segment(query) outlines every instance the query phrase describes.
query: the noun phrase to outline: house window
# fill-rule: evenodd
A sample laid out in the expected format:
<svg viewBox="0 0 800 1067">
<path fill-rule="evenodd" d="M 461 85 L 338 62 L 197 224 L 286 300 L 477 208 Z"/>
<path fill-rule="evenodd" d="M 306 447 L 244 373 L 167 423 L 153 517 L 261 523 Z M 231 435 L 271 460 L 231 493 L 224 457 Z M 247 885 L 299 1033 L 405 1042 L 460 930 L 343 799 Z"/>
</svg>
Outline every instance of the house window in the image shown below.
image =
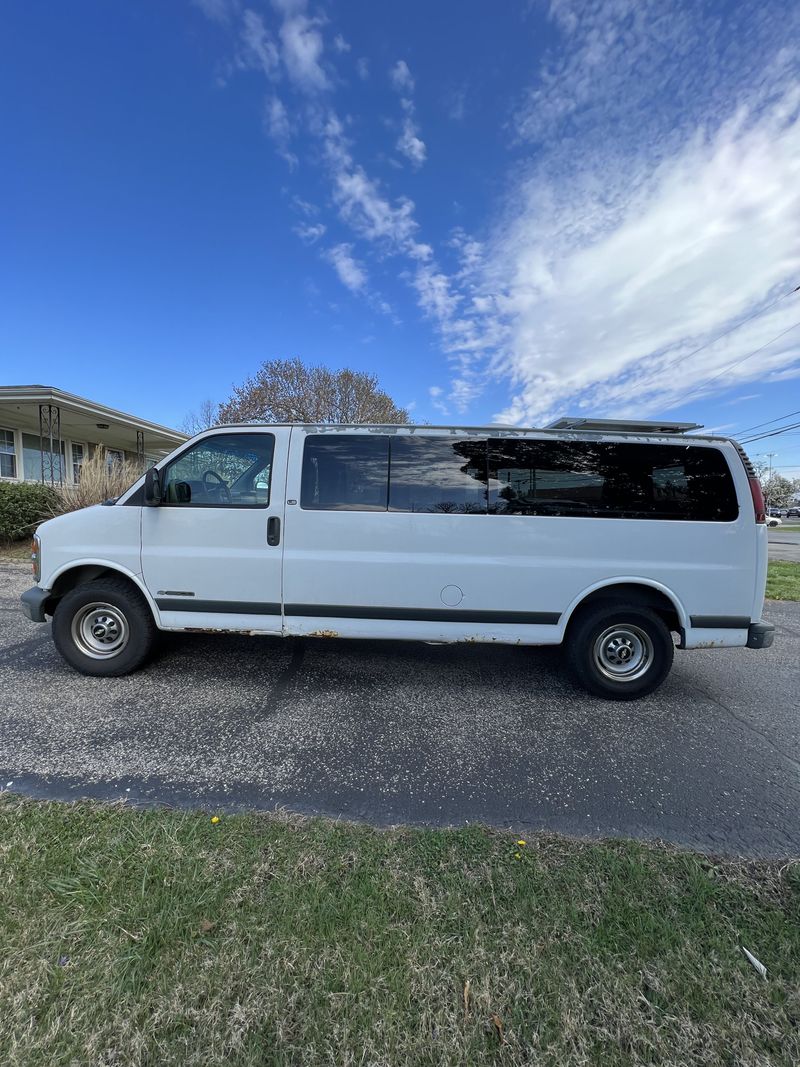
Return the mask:
<svg viewBox="0 0 800 1067">
<path fill-rule="evenodd" d="M 72 472 L 73 482 L 77 485 L 80 481 L 81 468 L 84 460 L 85 452 L 83 443 L 72 443 L 71 447 L 72 461 Z"/>
<path fill-rule="evenodd" d="M 23 452 L 23 468 L 25 481 L 39 481 L 42 477 L 42 451 L 40 437 L 29 434 L 22 434 Z M 60 441 L 60 451 L 53 454 L 52 458 L 53 480 L 57 482 L 64 482 L 64 444 Z M 49 480 L 49 463 L 45 463 L 45 480 Z M 49 451 L 45 449 L 45 456 L 49 456 Z"/>
<path fill-rule="evenodd" d="M 109 469 L 116 467 L 122 466 L 124 459 L 124 452 L 120 450 L 108 449 L 106 451 L 106 461 Z"/>
<path fill-rule="evenodd" d="M 14 432 L 12 430 L 0 429 L 0 477 L 12 479 L 16 479 L 17 475 L 16 453 L 15 448 Z"/>
</svg>

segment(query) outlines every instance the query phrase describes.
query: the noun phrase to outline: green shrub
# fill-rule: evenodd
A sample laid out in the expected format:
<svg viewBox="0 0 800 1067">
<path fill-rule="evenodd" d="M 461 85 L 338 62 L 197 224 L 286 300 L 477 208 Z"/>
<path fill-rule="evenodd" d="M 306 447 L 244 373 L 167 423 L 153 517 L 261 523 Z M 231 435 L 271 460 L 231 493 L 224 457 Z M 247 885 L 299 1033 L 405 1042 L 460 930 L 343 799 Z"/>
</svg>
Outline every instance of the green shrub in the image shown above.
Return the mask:
<svg viewBox="0 0 800 1067">
<path fill-rule="evenodd" d="M 53 489 L 43 484 L 29 483 L 0 482 L 0 541 L 11 541 L 32 536 L 38 524 L 54 514 L 57 498 Z"/>
</svg>

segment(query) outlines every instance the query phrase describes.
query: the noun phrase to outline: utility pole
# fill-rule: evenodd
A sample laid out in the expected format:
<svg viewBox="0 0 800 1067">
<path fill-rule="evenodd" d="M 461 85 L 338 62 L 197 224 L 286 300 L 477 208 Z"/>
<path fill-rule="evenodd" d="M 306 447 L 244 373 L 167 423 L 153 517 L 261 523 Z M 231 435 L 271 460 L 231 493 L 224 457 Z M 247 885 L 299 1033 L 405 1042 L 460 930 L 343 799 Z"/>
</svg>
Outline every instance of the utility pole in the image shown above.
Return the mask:
<svg viewBox="0 0 800 1067">
<path fill-rule="evenodd" d="M 771 486 L 772 474 L 772 462 L 777 453 L 773 452 L 766 455 L 769 460 L 769 470 L 766 494 L 765 507 L 768 515 L 769 513 L 769 495 Z"/>
</svg>

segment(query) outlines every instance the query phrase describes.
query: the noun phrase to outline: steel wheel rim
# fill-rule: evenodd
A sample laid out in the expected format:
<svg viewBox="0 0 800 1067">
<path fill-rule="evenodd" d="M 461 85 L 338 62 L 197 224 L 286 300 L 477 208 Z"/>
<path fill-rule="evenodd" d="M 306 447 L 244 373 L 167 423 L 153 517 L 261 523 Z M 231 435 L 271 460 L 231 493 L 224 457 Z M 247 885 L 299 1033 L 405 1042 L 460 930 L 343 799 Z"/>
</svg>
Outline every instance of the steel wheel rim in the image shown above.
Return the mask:
<svg viewBox="0 0 800 1067">
<path fill-rule="evenodd" d="M 129 626 L 125 614 L 116 606 L 103 602 L 96 602 L 81 607 L 73 617 L 71 627 L 72 638 L 75 645 L 83 654 L 95 659 L 104 659 L 116 656 L 126 647 L 130 636 Z"/>
<path fill-rule="evenodd" d="M 603 676 L 614 681 L 631 682 L 640 678 L 650 669 L 654 658 L 653 642 L 646 631 L 633 624 L 616 624 L 605 629 L 596 639 L 593 646 L 593 657 L 595 665 Z"/>
</svg>

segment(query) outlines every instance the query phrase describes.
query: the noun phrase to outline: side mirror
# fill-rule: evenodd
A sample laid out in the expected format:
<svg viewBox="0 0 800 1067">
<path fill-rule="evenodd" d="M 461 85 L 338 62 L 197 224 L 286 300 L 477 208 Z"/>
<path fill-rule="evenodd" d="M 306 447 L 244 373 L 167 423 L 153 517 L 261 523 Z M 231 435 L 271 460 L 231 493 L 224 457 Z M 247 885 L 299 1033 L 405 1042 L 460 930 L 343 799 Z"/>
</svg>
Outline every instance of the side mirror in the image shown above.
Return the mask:
<svg viewBox="0 0 800 1067">
<path fill-rule="evenodd" d="M 147 471 L 145 475 L 143 499 L 145 506 L 153 507 L 161 505 L 162 499 L 162 488 L 161 484 L 160 473 L 155 467 L 151 467 Z"/>
</svg>

